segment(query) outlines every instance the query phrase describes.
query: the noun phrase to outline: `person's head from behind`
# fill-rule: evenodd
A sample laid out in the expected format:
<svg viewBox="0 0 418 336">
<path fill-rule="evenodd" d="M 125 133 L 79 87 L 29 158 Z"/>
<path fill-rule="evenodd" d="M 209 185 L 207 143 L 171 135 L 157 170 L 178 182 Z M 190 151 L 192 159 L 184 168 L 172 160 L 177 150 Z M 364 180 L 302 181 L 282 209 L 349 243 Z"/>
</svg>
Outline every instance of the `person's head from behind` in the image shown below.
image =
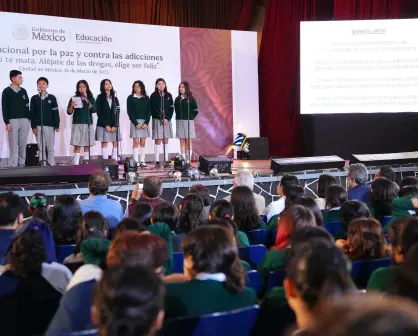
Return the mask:
<svg viewBox="0 0 418 336">
<path fill-rule="evenodd" d="M 182 200 L 179 205 L 179 230 L 183 233 L 187 233 L 199 226 L 201 222 L 201 214 L 204 207 L 202 198 L 197 194 L 192 194 L 188 193 Z"/>
<path fill-rule="evenodd" d="M 363 185 L 367 183 L 368 177 L 368 173 L 367 169 L 365 165 L 361 163 L 355 163 L 357 164 L 352 164 L 348 167 L 347 174 L 347 183 L 349 187 L 349 188 L 353 188 L 359 185 Z"/>
<path fill-rule="evenodd" d="M 350 274 L 350 263 L 344 256 L 342 251 L 336 247 L 334 243 L 328 239 L 318 238 L 312 238 L 294 245 L 287 251 L 286 262 L 286 277 L 283 283 L 288 303 L 296 315 L 297 323 L 300 328 L 306 327 L 305 323 L 314 319 L 314 310 L 322 301 L 333 297 L 340 296 L 347 292 L 352 291 L 355 287 L 352 282 Z"/>
<path fill-rule="evenodd" d="M 375 178 L 375 179 L 382 178 L 382 177 L 387 179 L 392 182 L 394 182 L 396 177 L 395 173 L 390 166 L 381 166 L 376 173 Z"/>
<path fill-rule="evenodd" d="M 348 227 L 348 237 L 345 249 L 348 257 L 352 260 L 367 260 L 385 258 L 387 255 L 384 238 L 381 225 L 376 219 L 370 218 L 359 218 L 351 221 Z"/>
<path fill-rule="evenodd" d="M 167 202 L 163 202 L 153 208 L 151 222 L 154 224 L 159 223 L 163 223 L 167 224 L 172 231 L 175 231 L 178 225 L 178 218 L 179 216 L 177 207 L 171 203 Z"/>
<path fill-rule="evenodd" d="M 387 179 L 383 177 L 374 180 L 371 185 L 371 192 L 370 199 L 375 209 L 375 217 L 378 218 L 385 216 L 391 215 L 392 211 L 392 200 L 397 197 L 398 191 L 394 183 Z"/>
<path fill-rule="evenodd" d="M 32 218 L 38 219 L 43 221 L 48 222 L 50 221 L 49 214 L 48 212 L 50 208 L 50 206 L 46 197 L 45 194 L 41 193 L 35 193 L 30 200 L 29 204 L 28 209 L 32 216 Z"/>
<path fill-rule="evenodd" d="M 127 231 L 135 231 L 140 233 L 146 231 L 146 228 L 144 224 L 139 222 L 138 220 L 131 218 L 125 218 L 119 223 L 115 229 L 114 233 L 114 237 L 115 237 L 121 233 Z"/>
<path fill-rule="evenodd" d="M 109 174 L 107 172 L 100 170 L 93 172 L 89 178 L 88 185 L 91 194 L 96 196 L 99 195 L 105 195 L 108 191 L 108 189 L 111 183 L 111 179 Z"/>
<path fill-rule="evenodd" d="M 407 185 L 400 188 L 398 194 L 399 197 L 410 196 L 414 197 L 418 196 L 418 185 Z"/>
<path fill-rule="evenodd" d="M 414 336 L 418 334 L 418 310 L 417 306 L 409 301 L 400 298 L 367 293 L 367 295 L 349 295 L 333 300 L 329 300 L 320 305 L 315 313 L 315 318 L 310 326 L 304 330 L 304 335 L 313 336 L 357 336 L 361 335 L 374 336 Z"/>
<path fill-rule="evenodd" d="M 402 217 L 404 222 L 402 232 L 399 234 L 401 235 L 400 239 L 401 245 L 401 249 L 400 251 L 404 257 L 405 256 L 409 253 L 409 251 L 414 245 L 418 243 L 418 219 L 414 217 Z"/>
<path fill-rule="evenodd" d="M 282 214 L 279 219 L 278 226 L 278 234 L 276 240 L 275 249 L 281 249 L 286 247 L 289 245 L 290 239 L 294 233 L 306 227 L 316 227 L 316 221 L 314 215 L 311 210 L 303 206 L 299 205 L 293 205 Z"/>
<path fill-rule="evenodd" d="M 39 232 L 29 229 L 21 234 L 21 235 L 14 240 L 7 255 L 8 259 L 8 268 L 15 276 L 26 277 L 35 274 L 40 274 L 42 270 L 42 263 L 47 262 L 47 257 L 42 236 Z"/>
<path fill-rule="evenodd" d="M 189 190 L 189 193 L 194 193 L 199 194 L 202 198 L 205 207 L 210 205 L 211 204 L 210 195 L 208 188 L 200 184 L 195 184 L 197 185 L 192 185 Z"/>
<path fill-rule="evenodd" d="M 285 196 L 286 196 L 285 191 L 286 187 L 292 185 L 299 185 L 300 183 L 299 179 L 296 176 L 292 175 L 284 175 L 277 186 L 277 194 L 282 197 Z"/>
<path fill-rule="evenodd" d="M 150 199 L 159 198 L 162 194 L 162 181 L 160 177 L 152 176 L 154 177 L 149 177 L 145 178 L 143 185 L 143 196 Z"/>
<path fill-rule="evenodd" d="M 235 220 L 238 226 L 240 231 L 248 231 L 256 229 L 259 227 L 260 219 L 258 210 L 253 193 L 249 187 L 243 186 L 238 186 L 232 190 L 231 197 L 231 204 L 234 210 Z"/>
<path fill-rule="evenodd" d="M 149 336 L 154 335 L 162 328 L 164 317 L 164 310 L 165 288 L 163 282 L 150 268 L 139 266 L 127 266 L 121 265 L 107 269 L 104 273 L 102 278 L 95 287 L 92 311 L 92 319 L 98 327 L 100 336 L 115 336 L 119 335 L 132 336 L 143 335 Z"/>
<path fill-rule="evenodd" d="M 152 214 L 153 210 L 151 205 L 148 203 L 141 202 L 137 202 L 130 216 L 132 218 L 136 220 L 140 223 L 148 227 L 151 223 Z"/>
<path fill-rule="evenodd" d="M 286 196 L 285 203 L 285 208 L 287 209 L 293 205 L 296 199 L 303 197 L 305 193 L 305 189 L 301 186 L 298 184 L 291 184 L 289 185 L 285 185 L 283 189 L 284 195 Z"/>
<path fill-rule="evenodd" d="M 416 243 L 418 243 L 418 222 L 415 217 L 409 216 L 404 216 L 397 218 L 391 225 L 388 234 L 388 238 L 390 245 L 392 257 L 396 265 L 404 261 L 404 257 L 408 252 L 411 247 Z M 412 223 L 407 233 L 408 237 L 405 237 L 405 244 L 403 241 L 403 234 L 405 229 L 411 221 Z"/>
<path fill-rule="evenodd" d="M 168 259 L 168 248 L 166 242 L 161 238 L 146 232 L 142 233 L 134 231 L 126 231 L 117 235 L 112 242 L 109 248 L 106 259 L 106 263 L 108 267 L 112 267 L 116 265 L 139 265 L 152 268 L 158 274 L 162 276 L 164 275 L 164 264 Z"/>
<path fill-rule="evenodd" d="M 23 83 L 23 79 L 22 72 L 18 70 L 11 70 L 9 74 L 10 81 L 11 81 L 13 85 L 19 86 Z"/>
<path fill-rule="evenodd" d="M 239 170 L 234 177 L 233 188 L 241 186 L 243 186 L 247 187 L 252 191 L 254 187 L 254 177 L 252 173 L 246 170 Z"/>
<path fill-rule="evenodd" d="M 23 203 L 20 198 L 17 194 L 10 192 L 0 194 L 0 229 L 5 228 L 12 229 L 16 230 L 19 225 L 23 223 L 23 210 L 24 208 Z"/>
<path fill-rule="evenodd" d="M 411 185 L 418 186 L 418 178 L 415 176 L 407 176 L 402 179 L 400 184 L 399 187 L 401 188 L 405 186 L 409 186 Z"/>
<path fill-rule="evenodd" d="M 348 199 L 348 195 L 346 189 L 339 185 L 331 185 L 326 189 L 325 196 L 325 208 L 327 209 L 331 209 L 341 207 Z"/>
<path fill-rule="evenodd" d="M 371 217 L 371 214 L 369 209 L 367 205 L 360 201 L 355 200 L 351 201 L 348 201 L 343 204 L 340 211 L 341 221 L 342 226 L 347 230 L 348 230 L 348 226 L 351 221 L 355 219 L 362 218 L 367 218 Z"/>
<path fill-rule="evenodd" d="M 109 226 L 107 220 L 103 216 L 103 215 L 98 212 L 94 211 L 86 212 L 82 218 L 80 226 L 77 234 L 76 249 L 75 253 L 79 252 L 81 247 L 81 243 L 85 240 L 89 238 L 100 238 L 107 239 L 109 232 Z"/>
<path fill-rule="evenodd" d="M 231 203 L 225 200 L 221 199 L 214 202 L 210 208 L 209 213 L 209 218 L 207 219 L 211 220 L 216 218 L 225 219 L 229 219 L 234 220 L 234 211 L 233 207 Z"/>
<path fill-rule="evenodd" d="M 304 196 L 296 199 L 293 203 L 295 205 L 300 205 L 305 207 L 311 210 L 314 215 L 316 224 L 316 226 L 323 226 L 323 216 L 318 204 L 313 198 Z"/>
<path fill-rule="evenodd" d="M 81 208 L 77 200 L 73 197 L 69 195 L 61 195 L 56 197 L 52 211 L 51 220 L 51 227 L 54 234 L 54 238 L 62 243 L 68 242 L 68 244 L 73 244 L 75 240 L 78 229 L 82 219 L 82 213 Z"/>
<path fill-rule="evenodd" d="M 189 233 L 182 243 L 182 249 L 184 253 L 184 267 L 185 275 L 192 280 L 198 273 L 207 273 L 211 274 L 222 273 L 225 279 L 224 284 L 227 290 L 234 294 L 242 291 L 245 286 L 245 280 L 244 271 L 239 261 L 238 250 L 233 233 L 229 230 L 223 227 L 215 225 L 204 225 Z"/>
<path fill-rule="evenodd" d="M 319 198 L 325 198 L 326 189 L 331 185 L 335 185 L 339 183 L 338 182 L 337 180 L 334 176 L 327 174 L 321 174 L 318 179 L 317 186 L 317 193 Z"/>
</svg>

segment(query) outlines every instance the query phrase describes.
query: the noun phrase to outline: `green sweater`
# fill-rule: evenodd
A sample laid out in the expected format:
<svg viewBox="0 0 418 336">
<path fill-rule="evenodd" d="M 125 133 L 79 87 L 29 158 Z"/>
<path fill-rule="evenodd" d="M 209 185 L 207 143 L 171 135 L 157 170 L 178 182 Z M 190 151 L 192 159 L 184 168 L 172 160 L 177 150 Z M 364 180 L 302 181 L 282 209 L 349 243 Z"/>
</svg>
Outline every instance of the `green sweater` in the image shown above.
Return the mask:
<svg viewBox="0 0 418 336">
<path fill-rule="evenodd" d="M 37 95 L 32 96 L 30 103 L 31 121 L 31 126 L 34 130 L 37 126 L 41 126 L 43 120 L 43 125 L 52 127 L 55 129 L 59 128 L 60 124 L 60 119 L 57 101 L 55 96 L 48 93 L 42 101 L 41 96 Z"/>
<path fill-rule="evenodd" d="M 371 276 L 368 282 L 367 286 L 367 290 L 375 290 L 377 291 L 386 292 L 389 288 L 391 284 L 393 277 L 394 271 L 393 267 L 388 267 L 386 268 L 379 268 L 374 271 Z"/>
<path fill-rule="evenodd" d="M 172 232 L 168 225 L 165 223 L 161 222 L 157 222 L 157 223 L 153 225 L 149 225 L 146 230 L 153 234 L 162 238 L 166 241 L 168 249 L 168 259 L 166 263 L 164 264 L 165 270 L 165 274 L 168 275 L 172 273 L 173 263 L 173 253 L 172 236 Z"/>
<path fill-rule="evenodd" d="M 160 120 L 162 119 L 161 112 L 161 97 L 157 94 L 155 92 L 151 94 L 150 99 L 150 105 L 152 117 L 157 119 Z M 174 109 L 174 102 L 171 93 L 167 92 L 163 97 L 165 119 L 170 120 L 171 120 L 173 115 Z"/>
<path fill-rule="evenodd" d="M 340 209 L 336 210 L 328 210 L 323 213 L 323 221 L 324 223 L 340 221 L 341 220 L 340 215 L 341 214 Z"/>
<path fill-rule="evenodd" d="M 141 98 L 138 98 L 132 94 L 127 97 L 127 111 L 129 118 L 133 125 L 137 126 L 138 124 L 137 119 L 141 119 L 145 120 L 144 124 L 148 125 L 150 121 L 151 113 L 149 100 L 148 96 L 141 96 Z"/>
<path fill-rule="evenodd" d="M 383 231 L 384 233 L 388 233 L 391 226 L 396 219 L 403 216 L 410 216 L 411 212 L 415 211 L 415 209 L 412 202 L 412 197 L 410 196 L 404 196 L 402 197 L 393 199 L 392 202 L 392 215 L 395 217 L 391 220 L 384 226 Z"/>
<path fill-rule="evenodd" d="M 113 99 L 112 97 L 112 103 L 110 107 L 106 95 L 98 94 L 96 101 L 97 121 L 97 126 L 105 128 L 108 126 L 111 127 L 116 127 L 116 120 L 115 109 L 120 106 L 118 98 L 116 97 Z"/>
<path fill-rule="evenodd" d="M 2 108 L 3 118 L 6 125 L 10 123 L 9 120 L 11 119 L 26 118 L 30 119 L 29 102 L 29 98 L 27 93 L 25 89 L 21 87 L 17 93 L 9 86 L 4 89 L 2 95 Z"/>
<path fill-rule="evenodd" d="M 96 102 L 94 98 L 95 97 L 88 97 L 88 99 L 91 103 L 92 107 L 90 108 L 89 108 L 87 103 L 83 100 L 83 108 L 74 108 L 73 111 L 72 116 L 73 114 L 73 119 L 72 123 L 75 124 L 90 124 L 93 128 L 93 122 L 92 113 L 96 113 Z M 72 115 L 68 112 L 68 108 L 71 106 L 72 102 L 72 97 L 69 101 L 67 108 L 67 114 Z"/>
<path fill-rule="evenodd" d="M 222 282 L 211 280 L 199 280 L 195 279 L 185 283 L 170 283 L 166 284 L 166 293 L 165 310 L 166 318 L 173 318 L 187 316 L 196 316 L 218 312 L 234 310 L 253 305 L 257 303 L 257 297 L 255 291 L 249 288 L 245 288 L 241 293 L 235 294 L 228 291 Z"/>
<path fill-rule="evenodd" d="M 190 104 L 187 99 L 183 98 L 183 100 L 180 96 L 176 97 L 176 98 L 174 103 L 176 115 L 176 119 L 179 120 L 194 120 L 198 114 L 198 105 L 197 101 L 193 96 L 193 98 Z"/>
<path fill-rule="evenodd" d="M 239 231 L 237 232 L 238 242 L 238 246 L 241 247 L 246 247 L 250 246 L 249 240 L 247 234 L 245 232 Z"/>
<path fill-rule="evenodd" d="M 285 256 L 286 248 L 278 250 L 276 249 L 272 249 L 266 253 L 262 261 L 259 266 L 259 270 L 265 279 L 269 274 L 269 273 L 275 270 L 282 269 L 284 268 Z"/>
</svg>

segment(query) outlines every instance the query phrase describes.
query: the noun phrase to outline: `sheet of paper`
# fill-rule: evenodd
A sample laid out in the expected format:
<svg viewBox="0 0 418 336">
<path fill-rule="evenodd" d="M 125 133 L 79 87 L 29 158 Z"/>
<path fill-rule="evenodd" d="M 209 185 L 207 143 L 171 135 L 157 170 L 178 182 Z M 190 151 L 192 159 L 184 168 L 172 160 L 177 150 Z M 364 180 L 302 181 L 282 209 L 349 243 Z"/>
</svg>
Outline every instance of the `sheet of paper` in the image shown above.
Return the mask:
<svg viewBox="0 0 418 336">
<path fill-rule="evenodd" d="M 72 99 L 76 104 L 75 108 L 83 108 L 83 105 L 81 97 L 75 97 L 77 96 L 73 97 L 72 98 Z"/>
</svg>

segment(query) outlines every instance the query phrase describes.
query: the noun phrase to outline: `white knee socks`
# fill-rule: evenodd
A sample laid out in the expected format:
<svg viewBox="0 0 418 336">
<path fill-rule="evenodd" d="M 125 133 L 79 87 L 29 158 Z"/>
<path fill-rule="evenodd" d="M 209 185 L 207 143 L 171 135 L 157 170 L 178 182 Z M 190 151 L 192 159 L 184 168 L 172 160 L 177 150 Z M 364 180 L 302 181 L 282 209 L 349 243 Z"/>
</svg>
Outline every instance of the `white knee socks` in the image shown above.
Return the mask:
<svg viewBox="0 0 418 336">
<path fill-rule="evenodd" d="M 74 165 L 79 165 L 80 163 L 80 153 L 74 153 Z"/>
<path fill-rule="evenodd" d="M 145 147 L 140 147 L 140 162 L 145 162 Z"/>
<path fill-rule="evenodd" d="M 192 150 L 186 150 L 187 161 L 190 161 L 191 163 L 192 157 Z"/>
<path fill-rule="evenodd" d="M 139 160 L 139 148 L 133 148 L 133 157 L 136 162 L 140 161 Z"/>
<path fill-rule="evenodd" d="M 106 147 L 107 148 L 102 148 L 102 155 L 103 159 L 108 159 L 109 154 L 108 152 L 108 148 Z"/>
<path fill-rule="evenodd" d="M 90 159 L 88 150 L 87 152 L 85 152 L 83 153 L 84 159 L 85 160 L 89 160 Z"/>
<path fill-rule="evenodd" d="M 160 151 L 161 145 L 159 145 L 155 144 L 154 146 L 155 162 L 159 161 Z"/>
<path fill-rule="evenodd" d="M 118 159 L 117 154 L 117 148 L 113 148 L 112 153 L 112 159 L 117 160 Z"/>
<path fill-rule="evenodd" d="M 166 144 L 166 149 L 164 157 L 164 161 L 167 162 L 168 162 L 168 153 L 167 146 Z"/>
</svg>

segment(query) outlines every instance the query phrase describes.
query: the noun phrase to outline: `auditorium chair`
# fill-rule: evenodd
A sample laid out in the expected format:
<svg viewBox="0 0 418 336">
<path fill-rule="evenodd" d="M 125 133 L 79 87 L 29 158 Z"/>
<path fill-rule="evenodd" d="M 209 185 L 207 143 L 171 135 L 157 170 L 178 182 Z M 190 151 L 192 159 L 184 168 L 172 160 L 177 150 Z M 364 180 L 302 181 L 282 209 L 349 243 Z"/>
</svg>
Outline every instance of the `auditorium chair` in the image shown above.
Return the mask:
<svg viewBox="0 0 418 336">
<path fill-rule="evenodd" d="M 247 231 L 246 233 L 248 237 L 251 246 L 252 245 L 256 245 L 260 244 L 264 245 L 267 241 L 268 237 L 268 231 L 265 229 L 256 229 L 258 230 Z"/>
<path fill-rule="evenodd" d="M 187 317 L 165 320 L 164 326 L 159 335 L 166 336 L 176 336 L 180 335 L 185 336 L 229 336 L 233 335 L 248 336 L 252 335 L 252 330 L 256 322 L 259 311 L 259 306 L 256 305 L 233 311 L 216 313 L 193 317 Z"/>
<path fill-rule="evenodd" d="M 351 275 L 353 280 L 359 289 L 366 288 L 369 279 L 372 273 L 378 268 L 385 267 L 389 267 L 393 262 L 392 258 L 381 258 L 383 259 L 354 261 L 352 265 Z"/>
<path fill-rule="evenodd" d="M 263 259 L 267 251 L 267 248 L 263 245 L 252 245 L 254 246 L 244 247 L 240 247 L 239 250 L 239 255 L 240 259 L 242 259 L 246 261 L 250 264 L 252 268 L 256 269 Z"/>
<path fill-rule="evenodd" d="M 340 222 L 338 221 L 333 221 L 331 222 L 326 222 L 325 221 L 324 226 L 329 233 L 333 236 L 334 236 L 340 231 L 342 227 Z"/>
<path fill-rule="evenodd" d="M 252 270 L 247 273 L 246 282 L 246 287 L 252 288 L 257 294 L 257 296 L 260 292 L 261 288 L 261 275 L 258 271 L 254 270 Z"/>
<path fill-rule="evenodd" d="M 274 287 L 281 286 L 283 286 L 283 281 L 285 277 L 285 270 L 283 269 L 279 270 L 276 270 L 269 273 L 266 280 L 266 293 L 268 293 L 268 291 Z"/>
<path fill-rule="evenodd" d="M 384 216 L 381 221 L 382 228 L 383 227 L 384 227 L 395 217 L 393 216 Z"/>
<path fill-rule="evenodd" d="M 184 253 L 182 252 L 174 252 L 173 255 L 173 273 L 183 273 L 183 267 Z"/>
<path fill-rule="evenodd" d="M 64 259 L 72 254 L 75 247 L 75 245 L 57 245 L 56 248 L 57 262 L 59 263 L 63 263 Z"/>
</svg>

